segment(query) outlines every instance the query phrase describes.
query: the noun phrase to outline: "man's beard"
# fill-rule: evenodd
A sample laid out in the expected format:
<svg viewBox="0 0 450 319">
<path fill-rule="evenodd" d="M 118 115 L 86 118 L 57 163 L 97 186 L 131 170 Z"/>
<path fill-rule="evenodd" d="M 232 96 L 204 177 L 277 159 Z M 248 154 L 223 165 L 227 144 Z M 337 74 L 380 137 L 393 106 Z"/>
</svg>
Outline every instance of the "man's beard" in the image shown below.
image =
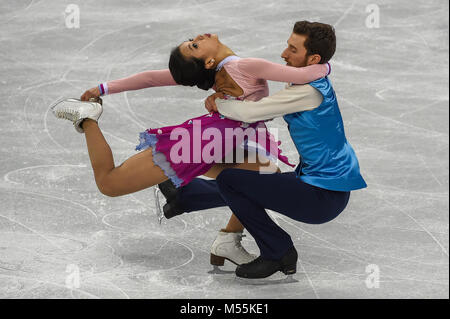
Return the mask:
<svg viewBox="0 0 450 319">
<path fill-rule="evenodd" d="M 285 60 L 286 64 L 286 66 L 300 67 L 304 67 L 307 66 L 307 58 L 309 57 L 305 56 L 305 58 L 301 61 L 300 61 L 294 65 L 289 62 Z"/>
</svg>

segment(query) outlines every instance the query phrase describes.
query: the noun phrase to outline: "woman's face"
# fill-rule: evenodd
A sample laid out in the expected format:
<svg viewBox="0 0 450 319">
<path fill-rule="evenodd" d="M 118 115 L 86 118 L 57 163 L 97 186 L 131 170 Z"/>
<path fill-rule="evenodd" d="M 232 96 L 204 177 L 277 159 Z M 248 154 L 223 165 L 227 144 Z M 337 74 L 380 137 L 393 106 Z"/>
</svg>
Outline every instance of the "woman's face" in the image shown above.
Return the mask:
<svg viewBox="0 0 450 319">
<path fill-rule="evenodd" d="M 189 58 L 195 57 L 204 61 L 207 62 L 211 59 L 214 59 L 219 51 L 220 45 L 217 34 L 207 34 L 199 35 L 194 38 L 184 42 L 179 46 L 181 53 L 184 57 Z"/>
</svg>

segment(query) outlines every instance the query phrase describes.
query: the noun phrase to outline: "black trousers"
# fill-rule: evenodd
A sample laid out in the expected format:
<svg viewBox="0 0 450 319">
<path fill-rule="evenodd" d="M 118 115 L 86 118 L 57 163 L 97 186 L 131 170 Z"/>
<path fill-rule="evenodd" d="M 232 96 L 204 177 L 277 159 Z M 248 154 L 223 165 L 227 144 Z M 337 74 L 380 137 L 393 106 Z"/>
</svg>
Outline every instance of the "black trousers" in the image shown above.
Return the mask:
<svg viewBox="0 0 450 319">
<path fill-rule="evenodd" d="M 295 172 L 268 174 L 263 174 L 259 172 L 239 169 L 226 169 L 214 180 L 206 180 L 197 178 L 187 185 L 181 188 L 178 197 L 181 207 L 187 212 L 195 211 L 217 207 L 229 206 L 247 230 L 254 238 L 260 250 L 261 256 L 267 259 L 280 259 L 293 245 L 292 238 L 269 217 L 265 209 L 270 209 L 298 221 L 310 224 L 321 224 L 330 221 L 339 215 L 345 208 L 349 200 L 350 192 L 331 191 L 304 183 L 298 178 Z"/>
</svg>

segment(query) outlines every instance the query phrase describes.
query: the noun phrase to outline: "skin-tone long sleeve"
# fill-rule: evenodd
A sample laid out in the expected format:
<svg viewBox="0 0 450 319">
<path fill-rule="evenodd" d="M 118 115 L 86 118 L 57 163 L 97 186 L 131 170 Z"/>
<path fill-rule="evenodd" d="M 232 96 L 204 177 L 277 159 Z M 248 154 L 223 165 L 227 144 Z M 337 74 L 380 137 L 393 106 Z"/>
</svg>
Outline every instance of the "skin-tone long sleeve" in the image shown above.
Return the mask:
<svg viewBox="0 0 450 319">
<path fill-rule="evenodd" d="M 171 86 L 178 85 L 173 78 L 171 74 L 169 69 L 165 69 L 161 70 L 154 70 L 142 72 L 135 74 L 125 78 L 109 81 L 103 84 L 106 90 L 106 94 L 111 94 L 123 92 L 125 91 L 136 90 L 152 87 L 167 86 Z"/>
<path fill-rule="evenodd" d="M 240 72 L 250 78 L 262 79 L 274 81 L 298 84 L 305 84 L 326 76 L 329 74 L 330 68 L 328 63 L 324 64 L 316 64 L 301 68 L 283 65 L 275 63 L 259 58 L 245 58 L 239 60 L 236 64 Z"/>
<path fill-rule="evenodd" d="M 230 70 L 233 76 L 233 71 L 237 71 L 243 75 L 246 81 L 241 81 L 244 90 L 249 90 L 254 89 L 255 83 L 246 83 L 251 79 L 262 79 L 283 82 L 289 82 L 298 84 L 302 84 L 310 82 L 325 76 L 329 73 L 329 68 L 327 64 L 319 64 L 301 68 L 297 68 L 278 64 L 259 58 L 246 58 L 238 61 L 237 65 L 237 70 Z M 103 86 L 105 90 L 105 94 L 112 94 L 127 91 L 136 90 L 153 87 L 166 86 L 172 86 L 177 85 L 171 74 L 169 69 L 155 70 L 142 72 L 123 78 L 106 82 Z"/>
<path fill-rule="evenodd" d="M 216 103 L 219 113 L 231 119 L 241 121 L 248 123 L 252 123 L 263 120 L 268 120 L 288 114 L 304 111 L 312 110 L 319 106 L 322 102 L 323 98 L 319 91 L 309 85 L 288 85 L 286 88 L 270 96 L 263 98 L 257 102 L 249 101 L 243 101 L 216 99 Z"/>
</svg>

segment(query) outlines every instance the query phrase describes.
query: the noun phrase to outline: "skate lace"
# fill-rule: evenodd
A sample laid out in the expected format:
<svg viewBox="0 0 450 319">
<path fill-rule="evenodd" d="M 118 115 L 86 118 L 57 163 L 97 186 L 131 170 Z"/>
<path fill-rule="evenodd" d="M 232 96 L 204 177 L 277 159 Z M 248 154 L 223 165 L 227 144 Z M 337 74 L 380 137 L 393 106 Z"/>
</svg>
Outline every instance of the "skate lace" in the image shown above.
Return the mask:
<svg viewBox="0 0 450 319">
<path fill-rule="evenodd" d="M 247 235 L 241 234 L 237 236 L 237 240 L 235 242 L 235 247 L 243 253 L 247 254 L 248 256 L 249 254 L 246 250 L 242 245 L 241 242 L 243 237 L 247 237 L 245 236 Z"/>
<path fill-rule="evenodd" d="M 70 109 L 60 109 L 62 110 L 57 110 L 55 113 L 58 118 L 61 118 L 69 120 L 73 122 L 74 122 L 79 119 L 80 115 L 80 114 L 78 111 Z"/>
</svg>

